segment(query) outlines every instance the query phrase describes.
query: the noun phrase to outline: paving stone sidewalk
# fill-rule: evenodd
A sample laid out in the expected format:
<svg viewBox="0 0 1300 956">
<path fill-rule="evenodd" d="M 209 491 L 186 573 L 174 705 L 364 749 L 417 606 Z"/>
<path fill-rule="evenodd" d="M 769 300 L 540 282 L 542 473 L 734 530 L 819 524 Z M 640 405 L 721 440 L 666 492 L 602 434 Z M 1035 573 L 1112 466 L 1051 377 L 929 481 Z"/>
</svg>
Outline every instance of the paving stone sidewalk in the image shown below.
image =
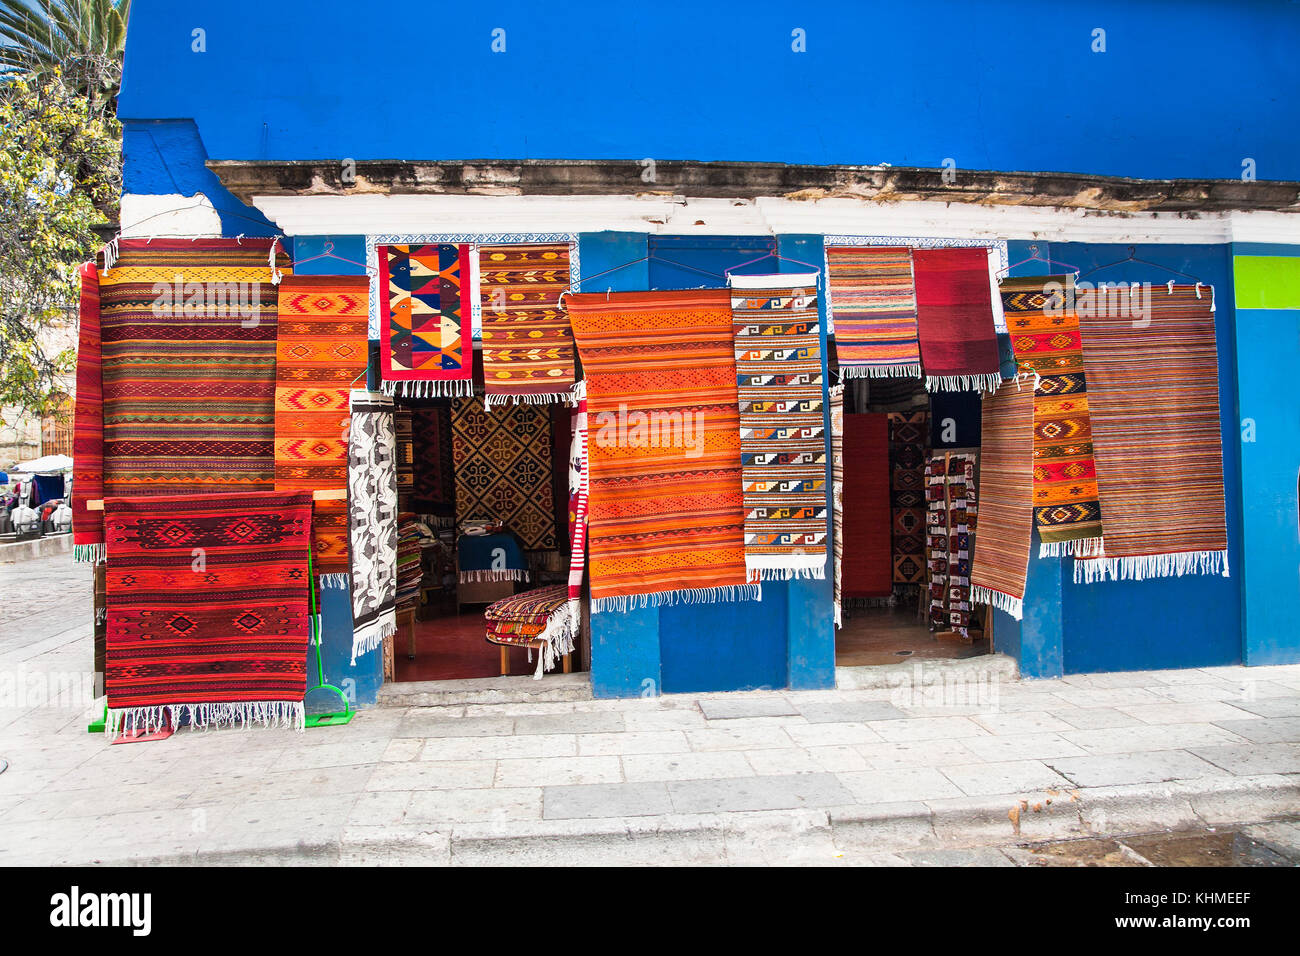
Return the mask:
<svg viewBox="0 0 1300 956">
<path fill-rule="evenodd" d="M 0 864 L 119 862 L 456 863 L 715 863 L 902 864 L 964 860 L 1015 859 L 1001 849 L 1035 841 L 1276 820 L 1300 814 L 1300 666 L 1236 667 L 1073 676 L 1052 682 L 962 678 L 960 671 L 911 670 L 893 686 L 879 689 L 669 696 L 627 700 L 535 700 L 366 709 L 348 726 L 308 730 L 182 731 L 164 742 L 113 746 L 85 731 L 85 707 L 14 696 L 18 676 L 29 688 L 54 687 L 89 660 L 89 623 L 52 610 L 43 626 L 24 600 L 22 626 L 0 623 L 0 693 L 8 679 L 10 697 L 0 700 L 0 755 L 10 766 L 0 777 Z"/>
</svg>

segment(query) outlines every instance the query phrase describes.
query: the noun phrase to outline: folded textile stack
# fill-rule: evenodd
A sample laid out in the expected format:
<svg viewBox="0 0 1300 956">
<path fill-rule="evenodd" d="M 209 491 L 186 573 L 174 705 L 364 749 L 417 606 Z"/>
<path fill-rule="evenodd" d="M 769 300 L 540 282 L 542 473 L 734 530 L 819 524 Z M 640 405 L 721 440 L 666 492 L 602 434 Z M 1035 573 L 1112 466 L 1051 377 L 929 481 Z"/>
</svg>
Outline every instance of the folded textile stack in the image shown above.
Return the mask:
<svg viewBox="0 0 1300 956">
<path fill-rule="evenodd" d="M 567 585 L 558 585 L 528 591 L 505 598 L 488 606 L 485 613 L 487 628 L 486 638 L 490 643 L 527 646 L 531 649 L 538 646 L 540 652 L 534 679 L 541 679 L 544 670 L 552 670 L 559 658 L 573 651 L 579 624 L 576 608 L 569 603 Z"/>
<path fill-rule="evenodd" d="M 400 513 L 399 518 L 397 556 L 397 591 L 396 604 L 397 608 L 404 608 L 418 605 L 422 578 L 421 555 L 421 537 L 415 515 L 410 513 Z"/>
</svg>

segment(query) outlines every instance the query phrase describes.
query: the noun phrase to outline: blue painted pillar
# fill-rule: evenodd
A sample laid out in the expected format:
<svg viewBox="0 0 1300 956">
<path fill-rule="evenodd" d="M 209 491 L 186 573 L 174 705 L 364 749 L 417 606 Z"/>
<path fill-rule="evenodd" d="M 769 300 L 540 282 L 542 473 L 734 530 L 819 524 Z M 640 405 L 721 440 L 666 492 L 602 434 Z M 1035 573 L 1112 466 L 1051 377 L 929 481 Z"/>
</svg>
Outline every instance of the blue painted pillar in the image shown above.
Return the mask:
<svg viewBox="0 0 1300 956">
<path fill-rule="evenodd" d="M 594 697 L 604 698 L 658 695 L 662 687 L 658 608 L 653 607 L 622 612 L 591 612 L 591 677 Z M 647 255 L 648 243 L 646 234 L 605 232 L 580 235 L 579 250 L 582 276 L 597 276 L 594 280 L 581 279 L 580 290 L 586 292 L 646 290 L 649 286 L 649 263 L 641 260 Z M 598 274 L 632 262 L 636 263 L 603 276 Z"/>
<path fill-rule="evenodd" d="M 777 252 L 797 262 L 779 259 L 781 272 L 813 271 L 804 262 L 821 271 L 819 282 L 820 347 L 823 384 L 823 431 L 826 441 L 825 487 L 827 544 L 828 548 L 827 573 L 825 579 L 791 580 L 788 584 L 787 614 L 789 687 L 793 689 L 822 689 L 835 687 L 835 635 L 833 619 L 833 558 L 829 553 L 832 543 L 830 426 L 828 389 L 829 381 L 826 324 L 826 308 L 823 237 L 810 235 L 777 236 Z"/>
</svg>

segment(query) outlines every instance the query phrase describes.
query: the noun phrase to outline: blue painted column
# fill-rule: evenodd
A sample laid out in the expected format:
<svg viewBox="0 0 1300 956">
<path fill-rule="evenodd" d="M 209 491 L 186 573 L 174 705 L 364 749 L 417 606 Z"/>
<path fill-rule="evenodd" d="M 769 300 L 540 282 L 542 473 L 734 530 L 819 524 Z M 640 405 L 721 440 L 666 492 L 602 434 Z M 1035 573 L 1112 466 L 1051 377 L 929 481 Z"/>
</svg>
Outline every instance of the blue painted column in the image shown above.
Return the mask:
<svg viewBox="0 0 1300 956">
<path fill-rule="evenodd" d="M 323 638 L 322 656 L 326 680 L 348 693 L 355 706 L 373 705 L 383 680 L 382 651 L 377 648 L 360 656 L 353 666 L 351 656 L 353 634 L 350 589 L 322 589 L 320 593 Z M 292 240 L 296 275 L 365 275 L 365 239 L 361 236 L 305 236 Z M 337 708 L 337 695 L 319 691 L 309 695 L 307 703 L 310 712 Z M 314 648 L 309 648 L 308 685 L 313 687 L 318 681 Z M 335 257 L 312 258 L 325 251 L 326 243 L 331 243 Z"/>
<path fill-rule="evenodd" d="M 662 688 L 658 608 L 652 607 L 621 612 L 592 612 L 590 616 L 591 636 L 591 677 L 594 697 L 604 698 L 658 695 Z M 580 291 L 587 292 L 646 290 L 649 286 L 648 262 L 643 261 L 603 276 L 597 274 L 646 257 L 648 247 L 646 234 L 604 232 L 580 235 L 579 250 L 582 276 L 599 276 L 591 281 L 583 278 Z"/>
<path fill-rule="evenodd" d="M 835 632 L 833 618 L 833 578 L 831 490 L 832 484 L 830 442 L 828 355 L 823 237 L 810 235 L 777 236 L 778 254 L 800 262 L 779 260 L 781 272 L 812 271 L 798 262 L 809 263 L 820 270 L 818 296 L 821 363 L 823 382 L 823 426 L 826 443 L 825 489 L 826 493 L 826 538 L 828 550 L 827 574 L 824 579 L 796 579 L 788 582 L 787 617 L 788 647 L 788 682 L 791 689 L 822 689 L 835 687 Z"/>
</svg>

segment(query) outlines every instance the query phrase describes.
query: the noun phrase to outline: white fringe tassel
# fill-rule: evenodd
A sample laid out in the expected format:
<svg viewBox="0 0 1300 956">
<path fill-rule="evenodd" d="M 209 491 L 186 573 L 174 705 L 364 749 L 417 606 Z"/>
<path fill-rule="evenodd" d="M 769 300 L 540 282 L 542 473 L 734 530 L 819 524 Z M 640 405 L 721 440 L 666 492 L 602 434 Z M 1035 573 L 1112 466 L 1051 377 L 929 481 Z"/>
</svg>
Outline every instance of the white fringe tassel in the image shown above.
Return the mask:
<svg viewBox="0 0 1300 956">
<path fill-rule="evenodd" d="M 758 583 L 745 585 L 677 590 L 648 594 L 593 598 L 591 602 L 593 612 L 626 612 L 630 610 L 686 604 L 714 603 L 747 600 L 762 600 L 762 588 Z"/>
<path fill-rule="evenodd" d="M 1001 386 L 1002 381 L 1000 373 L 979 375 L 926 376 L 925 385 L 927 391 L 975 391 L 994 392 Z"/>
<path fill-rule="evenodd" d="M 329 573 L 319 575 L 319 585 L 321 589 L 346 590 L 349 586 L 351 576 L 347 573 Z"/>
<path fill-rule="evenodd" d="M 1017 598 L 1007 594 L 978 585 L 971 585 L 970 592 L 971 603 L 990 605 L 1007 613 L 1016 620 L 1023 620 L 1023 598 Z"/>
<path fill-rule="evenodd" d="M 1104 550 L 1102 537 L 1089 538 L 1057 542 L 1040 542 L 1039 558 L 1072 556 L 1078 558 L 1091 558 L 1103 556 Z"/>
<path fill-rule="evenodd" d="M 484 395 L 485 405 L 490 408 L 498 405 L 521 404 L 541 405 L 558 403 L 571 407 L 577 406 L 578 398 L 575 392 L 576 386 L 570 389 L 554 392 L 516 395 L 488 393 Z"/>
<path fill-rule="evenodd" d="M 1077 583 L 1092 583 L 1109 579 L 1138 581 L 1155 578 L 1205 574 L 1229 577 L 1228 551 L 1198 551 L 1130 557 L 1104 557 L 1075 561 L 1073 579 Z"/>
<path fill-rule="evenodd" d="M 761 580 L 772 581 L 786 581 L 796 579 L 813 579 L 824 580 L 826 575 L 825 565 L 815 567 L 789 568 L 748 568 L 748 579 L 751 584 Z"/>
<path fill-rule="evenodd" d="M 380 619 L 362 630 L 354 630 L 351 665 L 355 666 L 358 657 L 375 649 L 381 645 L 386 638 L 396 633 L 396 613 L 394 609 L 386 612 Z"/>
<path fill-rule="evenodd" d="M 384 380 L 380 382 L 381 391 L 386 395 L 412 398 L 473 397 L 473 381 L 468 379 L 460 380 L 409 380 L 396 381 Z"/>
<path fill-rule="evenodd" d="M 106 545 L 101 543 L 86 545 L 74 545 L 73 552 L 73 562 L 98 564 L 106 561 Z"/>
<path fill-rule="evenodd" d="M 503 570 L 462 570 L 458 572 L 458 579 L 460 583 L 474 583 L 500 581 L 506 581 L 527 582 L 529 571 L 522 569 L 505 569 Z"/>
<path fill-rule="evenodd" d="M 577 601 L 566 601 L 565 605 L 552 614 L 548 620 L 545 628 L 536 639 L 545 643 L 538 657 L 537 668 L 533 676 L 533 680 L 540 680 L 544 672 L 553 670 L 562 655 L 573 653 L 580 620 L 580 612 Z"/>
<path fill-rule="evenodd" d="M 840 366 L 840 377 L 844 379 L 853 378 L 914 378 L 918 379 L 922 377 L 922 367 L 918 364 L 906 364 L 886 366 Z"/>
<path fill-rule="evenodd" d="M 199 703 L 113 709 L 108 711 L 105 727 L 107 735 L 114 738 L 121 730 L 130 733 L 140 730 L 146 733 L 162 729 L 169 724 L 173 727 L 178 727 L 183 716 L 193 728 L 232 727 L 237 725 L 244 730 L 255 724 L 303 731 L 305 727 L 305 710 L 303 701 L 268 701 L 263 702 Z"/>
</svg>

